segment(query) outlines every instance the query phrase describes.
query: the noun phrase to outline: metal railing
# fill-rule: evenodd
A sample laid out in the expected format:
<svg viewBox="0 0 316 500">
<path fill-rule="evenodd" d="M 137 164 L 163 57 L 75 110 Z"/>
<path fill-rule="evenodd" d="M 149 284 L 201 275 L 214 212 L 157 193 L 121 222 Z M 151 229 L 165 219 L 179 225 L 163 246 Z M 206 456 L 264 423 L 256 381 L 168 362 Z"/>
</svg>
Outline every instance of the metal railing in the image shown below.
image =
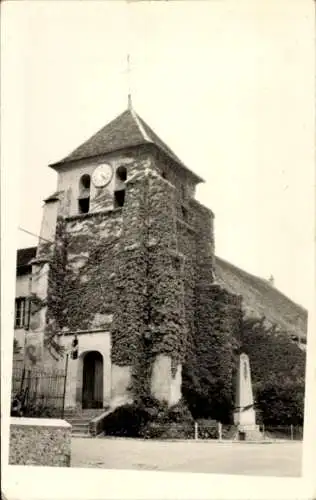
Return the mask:
<svg viewBox="0 0 316 500">
<path fill-rule="evenodd" d="M 38 418 L 53 417 L 63 418 L 65 402 L 66 370 L 52 370 L 52 371 L 14 367 L 12 374 L 12 387 L 11 414 L 15 416 L 38 417 Z"/>
<path fill-rule="evenodd" d="M 229 440 L 233 441 L 238 439 L 238 430 L 236 426 L 223 424 L 219 422 L 203 420 L 189 423 L 152 423 L 146 427 L 142 437 L 149 439 L 157 439 L 161 440 L 165 439 L 180 440 L 218 440 L 222 441 Z M 290 441 L 299 441 L 303 439 L 303 427 L 296 425 L 272 426 L 259 425 L 259 429 L 263 440 L 276 441 L 283 440 Z"/>
<path fill-rule="evenodd" d="M 260 429 L 265 439 L 289 440 L 294 441 L 299 441 L 303 439 L 303 426 L 295 425 L 291 424 L 289 425 L 275 425 L 277 426 L 269 425 L 260 425 Z"/>
</svg>

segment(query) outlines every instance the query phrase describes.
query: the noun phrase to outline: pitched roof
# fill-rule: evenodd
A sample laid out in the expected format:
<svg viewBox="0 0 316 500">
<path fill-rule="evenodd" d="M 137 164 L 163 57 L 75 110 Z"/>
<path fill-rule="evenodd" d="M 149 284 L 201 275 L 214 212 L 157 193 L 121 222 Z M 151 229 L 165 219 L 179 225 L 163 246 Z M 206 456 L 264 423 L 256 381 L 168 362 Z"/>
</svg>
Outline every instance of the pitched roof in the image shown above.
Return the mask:
<svg viewBox="0 0 316 500">
<path fill-rule="evenodd" d="M 241 295 L 243 299 L 243 307 L 247 316 L 258 317 L 265 316 L 269 322 L 277 324 L 280 328 L 297 335 L 302 339 L 306 339 L 307 327 L 307 311 L 283 294 L 272 285 L 268 281 L 253 275 L 216 256 L 215 266 L 217 282 L 232 293 Z"/>
<path fill-rule="evenodd" d="M 55 192 L 51 195 L 45 199 L 44 200 L 45 203 L 58 200 L 60 199 L 59 197 L 60 191 L 56 191 L 58 192 Z"/>
<path fill-rule="evenodd" d="M 70 162 L 86 158 L 98 156 L 128 148 L 148 144 L 153 144 L 165 154 L 194 177 L 197 182 L 203 182 L 203 179 L 198 176 L 184 165 L 184 164 L 175 154 L 137 114 L 134 110 L 129 108 L 101 129 L 67 156 L 58 162 L 50 165 L 53 169 Z"/>
</svg>

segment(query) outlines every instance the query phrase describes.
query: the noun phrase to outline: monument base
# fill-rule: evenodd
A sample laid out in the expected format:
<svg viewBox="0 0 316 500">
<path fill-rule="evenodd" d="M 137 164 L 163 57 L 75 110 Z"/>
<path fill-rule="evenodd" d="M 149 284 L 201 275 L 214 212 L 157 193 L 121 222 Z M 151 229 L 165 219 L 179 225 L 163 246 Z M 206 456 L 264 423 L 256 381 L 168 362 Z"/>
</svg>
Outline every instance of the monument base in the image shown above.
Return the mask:
<svg viewBox="0 0 316 500">
<path fill-rule="evenodd" d="M 256 415 L 255 411 L 251 408 L 244 411 L 240 410 L 234 412 L 234 424 L 237 426 L 251 426 L 256 425 Z"/>
<path fill-rule="evenodd" d="M 256 424 L 252 425 L 238 425 L 238 430 L 242 432 L 255 432 L 260 431 L 260 426 Z"/>
<path fill-rule="evenodd" d="M 256 421 L 255 411 L 253 409 L 249 409 L 245 411 L 238 411 L 234 413 L 234 423 L 237 427 L 237 439 L 247 441 L 263 441 L 263 436 L 260 431 L 260 427 L 255 423 Z"/>
<path fill-rule="evenodd" d="M 256 442 L 265 440 L 263 435 L 260 431 L 260 429 L 258 425 L 254 425 L 256 426 L 238 426 L 237 437 L 238 440 L 241 441 Z"/>
</svg>

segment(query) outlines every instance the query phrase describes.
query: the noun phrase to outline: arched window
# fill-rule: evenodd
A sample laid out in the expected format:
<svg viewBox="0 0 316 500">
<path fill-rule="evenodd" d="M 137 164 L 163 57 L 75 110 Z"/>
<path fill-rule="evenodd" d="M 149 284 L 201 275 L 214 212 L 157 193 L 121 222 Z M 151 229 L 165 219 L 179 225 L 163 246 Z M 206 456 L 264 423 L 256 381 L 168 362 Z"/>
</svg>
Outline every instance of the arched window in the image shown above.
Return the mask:
<svg viewBox="0 0 316 500">
<path fill-rule="evenodd" d="M 125 166 L 121 166 L 117 168 L 116 173 L 117 177 L 120 181 L 125 182 L 127 178 L 127 170 Z"/>
<path fill-rule="evenodd" d="M 78 205 L 79 213 L 87 213 L 89 212 L 90 202 L 90 188 L 91 180 L 90 175 L 86 174 L 85 174 L 80 178 L 79 185 L 79 192 Z"/>
<path fill-rule="evenodd" d="M 125 200 L 125 189 L 121 190 L 118 190 L 114 192 L 114 204 L 115 208 L 123 207 Z"/>
<path fill-rule="evenodd" d="M 125 166 L 122 165 L 117 168 L 116 173 L 116 188 L 114 192 L 114 208 L 123 207 L 125 200 L 125 182 L 127 178 L 127 170 Z"/>
<path fill-rule="evenodd" d="M 90 190 L 90 186 L 91 180 L 90 175 L 86 174 L 82 175 L 82 176 L 80 180 L 80 185 L 81 189 L 86 190 Z"/>
</svg>

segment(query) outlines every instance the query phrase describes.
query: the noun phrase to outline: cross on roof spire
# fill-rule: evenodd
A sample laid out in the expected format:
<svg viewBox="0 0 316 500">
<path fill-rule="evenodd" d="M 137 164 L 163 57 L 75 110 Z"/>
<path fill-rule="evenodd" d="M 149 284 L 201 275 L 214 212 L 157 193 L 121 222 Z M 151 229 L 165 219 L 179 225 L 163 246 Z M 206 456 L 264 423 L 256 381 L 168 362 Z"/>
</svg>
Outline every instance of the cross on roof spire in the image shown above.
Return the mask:
<svg viewBox="0 0 316 500">
<path fill-rule="evenodd" d="M 132 105 L 131 86 L 131 68 L 130 59 L 130 55 L 128 52 L 127 57 L 127 75 L 128 93 L 128 109 L 132 110 Z"/>
</svg>

